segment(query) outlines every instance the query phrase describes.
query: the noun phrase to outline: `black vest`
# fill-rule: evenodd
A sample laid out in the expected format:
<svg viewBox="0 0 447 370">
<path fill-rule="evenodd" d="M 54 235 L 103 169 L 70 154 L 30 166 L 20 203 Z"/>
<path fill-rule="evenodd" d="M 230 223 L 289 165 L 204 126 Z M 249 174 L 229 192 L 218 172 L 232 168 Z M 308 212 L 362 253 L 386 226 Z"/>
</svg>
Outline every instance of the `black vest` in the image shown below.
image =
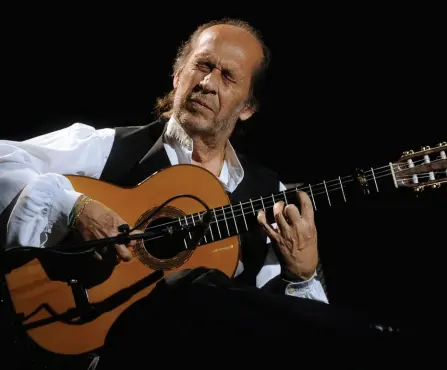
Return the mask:
<svg viewBox="0 0 447 370">
<path fill-rule="evenodd" d="M 158 120 L 144 126 L 122 127 L 116 128 L 115 138 L 112 149 L 100 179 L 121 186 L 134 186 L 158 171 L 171 166 L 169 159 L 164 148 L 162 139 L 166 124 L 166 120 Z M 279 191 L 279 178 L 277 174 L 261 165 L 249 160 L 244 156 L 237 154 L 244 169 L 244 179 L 229 197 L 232 203 L 243 201 L 253 198 L 271 194 Z M 262 266 L 267 252 L 266 237 L 259 226 L 255 226 L 250 232 L 240 235 L 241 240 L 242 258 L 244 265 L 244 273 L 237 279 L 245 284 L 254 285 L 256 276 Z"/>
</svg>

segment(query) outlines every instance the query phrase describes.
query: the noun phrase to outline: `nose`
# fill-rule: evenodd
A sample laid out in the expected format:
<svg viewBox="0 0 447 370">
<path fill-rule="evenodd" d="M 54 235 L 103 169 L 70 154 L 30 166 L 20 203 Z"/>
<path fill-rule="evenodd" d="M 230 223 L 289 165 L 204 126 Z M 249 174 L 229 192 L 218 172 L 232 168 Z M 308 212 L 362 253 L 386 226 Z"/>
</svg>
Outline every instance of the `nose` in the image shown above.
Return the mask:
<svg viewBox="0 0 447 370">
<path fill-rule="evenodd" d="M 205 93 L 208 93 L 215 94 L 218 92 L 220 73 L 220 71 L 216 68 L 212 70 L 201 80 L 200 85 Z"/>
</svg>

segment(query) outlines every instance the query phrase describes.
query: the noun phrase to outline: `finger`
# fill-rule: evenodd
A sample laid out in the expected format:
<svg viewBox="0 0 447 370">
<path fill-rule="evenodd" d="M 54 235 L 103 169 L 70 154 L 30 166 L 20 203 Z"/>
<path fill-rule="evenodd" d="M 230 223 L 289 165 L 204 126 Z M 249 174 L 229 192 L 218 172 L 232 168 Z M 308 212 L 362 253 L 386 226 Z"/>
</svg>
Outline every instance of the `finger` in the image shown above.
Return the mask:
<svg viewBox="0 0 447 370">
<path fill-rule="evenodd" d="M 301 216 L 300 212 L 297 207 L 293 204 L 290 204 L 285 207 L 285 211 L 284 212 L 286 216 L 291 222 L 295 223 L 300 221 L 301 220 Z"/>
<path fill-rule="evenodd" d="M 130 234 L 131 235 L 137 235 L 142 233 L 145 232 L 138 229 L 131 231 Z M 134 239 L 129 242 L 128 246 L 135 246 L 138 240 L 142 240 L 140 239 Z"/>
<path fill-rule="evenodd" d="M 289 225 L 284 215 L 284 202 L 276 202 L 273 208 L 274 217 L 280 230 L 286 230 L 289 226 Z"/>
<path fill-rule="evenodd" d="M 313 223 L 314 219 L 314 211 L 312 202 L 310 198 L 306 192 L 300 191 L 297 193 L 297 197 L 299 202 L 302 217 L 307 221 L 311 223 Z"/>
<path fill-rule="evenodd" d="M 100 261 L 104 260 L 103 259 L 102 256 L 96 251 L 95 250 L 93 257 Z"/>
<path fill-rule="evenodd" d="M 257 217 L 258 223 L 262 226 L 269 238 L 276 242 L 278 245 L 280 236 L 279 235 L 267 222 L 265 212 L 263 211 L 259 211 Z"/>
<path fill-rule="evenodd" d="M 132 255 L 130 251 L 126 246 L 122 245 L 115 245 L 115 248 L 117 253 L 121 260 L 125 261 L 129 261 L 132 259 Z"/>
</svg>

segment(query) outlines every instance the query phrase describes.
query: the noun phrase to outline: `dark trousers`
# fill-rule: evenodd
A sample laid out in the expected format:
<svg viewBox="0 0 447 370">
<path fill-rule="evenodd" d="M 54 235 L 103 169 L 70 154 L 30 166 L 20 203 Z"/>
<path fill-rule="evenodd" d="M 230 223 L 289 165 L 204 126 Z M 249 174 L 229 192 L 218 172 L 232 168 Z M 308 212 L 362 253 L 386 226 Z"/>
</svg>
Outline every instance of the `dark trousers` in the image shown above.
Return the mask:
<svg viewBox="0 0 447 370">
<path fill-rule="evenodd" d="M 97 370 L 117 368 L 124 369 L 151 369 L 158 366 L 198 365 L 214 367 L 220 365 L 268 365 L 272 359 L 272 366 L 283 364 L 294 367 L 302 361 L 309 361 L 317 368 L 324 363 L 362 368 L 373 364 L 372 360 L 364 361 L 371 355 L 380 364 L 385 357 L 385 350 L 396 340 L 395 336 L 376 329 L 363 317 L 327 304 L 289 296 L 268 293 L 255 289 L 237 287 L 219 271 L 204 269 L 194 269 L 161 281 L 149 296 L 129 307 L 110 329 Z M 354 359 L 357 355 L 364 359 L 361 365 Z M 331 355 L 332 349 L 342 348 Z"/>
</svg>

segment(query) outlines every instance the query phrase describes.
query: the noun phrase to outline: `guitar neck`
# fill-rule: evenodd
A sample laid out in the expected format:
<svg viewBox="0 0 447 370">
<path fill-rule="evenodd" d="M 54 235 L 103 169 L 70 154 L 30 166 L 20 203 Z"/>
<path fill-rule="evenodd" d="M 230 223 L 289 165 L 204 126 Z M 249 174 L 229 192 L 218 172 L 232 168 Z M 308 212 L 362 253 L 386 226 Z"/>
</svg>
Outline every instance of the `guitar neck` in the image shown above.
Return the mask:
<svg viewBox="0 0 447 370">
<path fill-rule="evenodd" d="M 354 174 L 317 183 L 304 185 L 270 194 L 257 198 L 253 198 L 228 205 L 211 209 L 213 220 L 200 244 L 204 244 L 223 239 L 249 231 L 257 222 L 256 218 L 258 211 L 263 210 L 271 217 L 274 204 L 281 201 L 287 204 L 296 204 L 297 198 L 295 194 L 299 191 L 306 192 L 312 201 L 314 210 L 329 206 L 330 207 L 340 202 L 345 203 L 349 201 L 348 189 L 356 185 L 365 195 L 374 192 L 379 192 L 384 183 L 396 186 L 393 165 L 389 165 L 358 172 Z M 204 212 L 185 216 L 177 221 L 184 226 L 192 227 L 198 224 Z"/>
</svg>

